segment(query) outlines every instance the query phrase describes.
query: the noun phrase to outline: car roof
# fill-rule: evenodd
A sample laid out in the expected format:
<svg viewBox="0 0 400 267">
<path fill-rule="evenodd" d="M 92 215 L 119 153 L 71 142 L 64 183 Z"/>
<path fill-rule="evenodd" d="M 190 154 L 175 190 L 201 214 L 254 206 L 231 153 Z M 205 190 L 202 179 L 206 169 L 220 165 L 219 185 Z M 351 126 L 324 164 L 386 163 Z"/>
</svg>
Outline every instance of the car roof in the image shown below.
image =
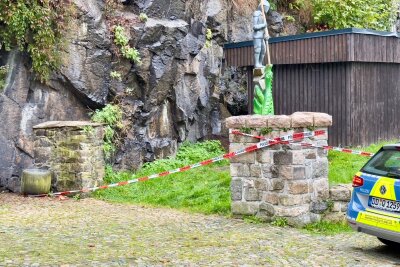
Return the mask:
<svg viewBox="0 0 400 267">
<path fill-rule="evenodd" d="M 398 144 L 391 144 L 385 145 L 384 144 L 383 149 L 396 149 L 396 148 L 400 149 L 400 143 L 396 143 Z"/>
</svg>

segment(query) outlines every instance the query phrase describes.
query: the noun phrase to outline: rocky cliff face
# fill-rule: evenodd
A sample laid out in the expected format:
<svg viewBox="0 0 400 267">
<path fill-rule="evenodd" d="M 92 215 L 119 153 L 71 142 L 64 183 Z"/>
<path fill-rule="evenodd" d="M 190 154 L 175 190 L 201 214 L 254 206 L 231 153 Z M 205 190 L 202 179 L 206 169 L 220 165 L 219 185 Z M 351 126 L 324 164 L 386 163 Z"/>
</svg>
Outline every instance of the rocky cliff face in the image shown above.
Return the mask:
<svg viewBox="0 0 400 267">
<path fill-rule="evenodd" d="M 0 95 L 0 119 L 3 123 L 0 127 L 0 187 L 5 187 L 18 192 L 21 170 L 33 164 L 34 160 L 32 149 L 32 125 L 51 120 L 88 120 L 90 110 L 100 108 L 112 100 L 124 109 L 124 130 L 122 143 L 113 161 L 115 167 L 121 169 L 136 169 L 146 162 L 174 154 L 179 143 L 186 140 L 195 141 L 224 134 L 224 130 L 221 121 L 230 114 L 226 106 L 233 112 L 242 113 L 240 106 L 246 107 L 245 91 L 240 92 L 229 71 L 222 74 L 223 52 L 222 45 L 228 41 L 243 41 L 251 38 L 251 16 L 232 16 L 231 1 L 221 0 L 196 1 L 192 0 L 133 0 L 121 1 L 123 5 L 122 9 L 116 11 L 116 18 L 122 18 L 129 29 L 131 39 L 130 44 L 140 51 L 143 63 L 139 66 L 115 56 L 110 25 L 104 13 L 105 3 L 99 0 L 74 0 L 79 15 L 71 24 L 63 64 L 59 72 L 54 74 L 49 82 L 45 85 L 35 81 L 29 71 L 29 62 L 24 55 L 17 52 L 0 54 L 0 63 L 9 65 L 11 70 L 8 76 L 5 90 Z M 213 34 L 211 45 L 206 47 L 206 29 L 211 29 Z M 111 80 L 110 73 L 115 70 L 122 74 L 122 81 Z M 141 24 L 138 19 L 138 13 L 146 13 L 150 19 Z"/>
</svg>

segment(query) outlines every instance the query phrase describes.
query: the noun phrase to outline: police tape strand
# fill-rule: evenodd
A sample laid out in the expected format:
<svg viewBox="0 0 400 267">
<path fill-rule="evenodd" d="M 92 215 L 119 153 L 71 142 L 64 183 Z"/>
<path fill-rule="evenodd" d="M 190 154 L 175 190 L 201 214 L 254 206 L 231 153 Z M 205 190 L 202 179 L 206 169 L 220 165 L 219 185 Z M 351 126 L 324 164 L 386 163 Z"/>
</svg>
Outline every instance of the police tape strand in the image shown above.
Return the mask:
<svg viewBox="0 0 400 267">
<path fill-rule="evenodd" d="M 152 175 L 121 182 L 111 184 L 97 187 L 90 188 L 86 188 L 79 190 L 75 190 L 60 192 L 46 194 L 32 195 L 28 195 L 28 197 L 35 197 L 58 196 L 63 196 L 72 194 L 93 192 L 99 190 L 122 186 L 130 184 L 142 182 L 158 178 L 167 176 L 171 174 L 184 172 L 193 169 L 204 166 L 227 159 L 233 158 L 246 153 L 250 153 L 263 148 L 279 144 L 289 144 L 290 142 L 303 140 L 305 138 L 317 136 L 325 134 L 325 130 L 320 130 L 316 131 L 313 131 L 297 133 L 283 136 L 271 139 L 261 138 L 265 140 L 258 143 L 244 148 L 234 152 L 227 153 L 223 155 L 210 159 L 206 160 L 190 165 L 172 170 L 167 171 Z"/>
<path fill-rule="evenodd" d="M 343 148 L 330 146 L 326 146 L 316 145 L 308 143 L 300 143 L 300 145 L 304 147 L 308 147 L 319 148 L 327 150 L 337 151 L 350 154 L 359 155 L 369 157 L 371 157 L 375 154 L 373 153 Z M 254 138 L 262 140 L 267 140 L 268 138 L 263 136 L 253 135 L 245 133 L 243 133 L 237 130 L 230 130 L 230 134 L 245 136 Z"/>
</svg>

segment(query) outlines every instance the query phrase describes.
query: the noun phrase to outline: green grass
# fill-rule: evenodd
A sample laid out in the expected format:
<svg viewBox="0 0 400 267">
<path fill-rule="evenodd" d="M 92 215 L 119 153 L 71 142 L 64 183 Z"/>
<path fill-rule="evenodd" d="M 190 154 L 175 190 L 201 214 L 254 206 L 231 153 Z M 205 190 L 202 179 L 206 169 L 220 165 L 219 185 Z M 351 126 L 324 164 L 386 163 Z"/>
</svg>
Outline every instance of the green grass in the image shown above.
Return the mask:
<svg viewBox="0 0 400 267">
<path fill-rule="evenodd" d="M 329 181 L 331 185 L 343 183 L 351 183 L 353 177 L 363 166 L 370 158 L 363 156 L 348 154 L 336 151 L 329 151 L 328 157 L 329 161 Z M 376 153 L 384 144 L 396 143 L 398 141 L 393 140 L 389 141 L 385 141 L 365 147 L 357 147 L 351 149 L 357 150 Z"/>
<path fill-rule="evenodd" d="M 176 174 L 162 178 L 158 178 L 150 181 L 96 192 L 95 194 L 97 198 L 109 201 L 127 203 L 133 203 L 148 204 L 154 206 L 163 206 L 208 214 L 216 213 L 226 215 L 230 212 L 230 176 L 228 168 L 221 168 L 203 167 L 200 169 L 192 170 L 185 173 Z"/>
<path fill-rule="evenodd" d="M 144 182 L 131 185 L 114 188 L 102 191 L 98 191 L 93 195 L 97 198 L 108 201 L 124 203 L 136 203 L 155 206 L 163 206 L 195 212 L 207 214 L 219 214 L 226 215 L 230 213 L 230 175 L 227 160 L 212 166 L 203 167 Z M 186 143 L 181 146 L 175 158 L 162 159 L 145 165 L 135 174 L 126 172 L 122 173 L 114 173 L 109 166 L 106 170 L 106 182 L 109 183 L 124 181 L 181 167 L 220 155 L 224 153 L 223 149 L 218 141 L 207 141 L 200 143 L 192 144 Z"/>
<path fill-rule="evenodd" d="M 207 214 L 219 214 L 226 215 L 230 214 L 230 183 L 231 179 L 228 166 L 229 161 L 219 163 L 145 182 L 94 192 L 95 197 L 103 200 L 122 203 L 132 203 L 155 206 L 161 206 Z M 194 144 L 186 143 L 181 146 L 175 158 L 162 159 L 145 165 L 135 174 L 127 172 L 116 173 L 108 166 L 106 170 L 106 183 L 124 181 L 181 167 L 220 155 L 224 153 L 219 141 L 207 141 Z M 329 151 L 329 179 L 331 184 L 350 183 L 354 175 L 366 162 L 370 158 L 333 151 Z M 346 231 L 349 227 L 338 224 L 323 222 L 318 224 L 314 224 L 306 227 L 307 231 L 319 233 L 333 233 Z M 394 140 L 371 145 L 365 148 L 354 148 L 362 151 L 375 152 L 383 145 L 389 143 L 394 143 Z M 259 223 L 258 219 L 250 217 L 244 221 L 255 223 Z M 285 224 L 282 220 L 274 224 Z"/>
<path fill-rule="evenodd" d="M 352 232 L 352 230 L 350 226 L 345 222 L 334 222 L 322 221 L 320 222 L 306 225 L 303 229 L 308 232 L 310 233 L 324 235 L 333 235 L 345 232 Z"/>
</svg>

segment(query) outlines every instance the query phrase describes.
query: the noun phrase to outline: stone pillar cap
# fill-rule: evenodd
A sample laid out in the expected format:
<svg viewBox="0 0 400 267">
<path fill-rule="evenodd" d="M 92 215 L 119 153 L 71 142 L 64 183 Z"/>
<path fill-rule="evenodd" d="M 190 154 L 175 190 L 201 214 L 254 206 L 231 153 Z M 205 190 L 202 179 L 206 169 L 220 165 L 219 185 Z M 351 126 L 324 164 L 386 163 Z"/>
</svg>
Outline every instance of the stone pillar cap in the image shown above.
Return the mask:
<svg viewBox="0 0 400 267">
<path fill-rule="evenodd" d="M 96 123 L 89 121 L 49 121 L 47 122 L 46 122 L 33 126 L 33 129 L 39 129 L 58 128 L 70 127 L 77 128 L 82 128 L 86 126 L 98 127 L 104 125 L 101 123 Z"/>
<path fill-rule="evenodd" d="M 236 116 L 230 117 L 226 119 L 226 128 L 237 129 L 244 127 L 255 128 L 271 127 L 269 128 L 293 128 L 316 127 L 327 127 L 332 125 L 332 116 L 328 114 L 324 113 L 310 112 L 296 112 L 289 116 L 285 115 L 252 115 Z"/>
</svg>

